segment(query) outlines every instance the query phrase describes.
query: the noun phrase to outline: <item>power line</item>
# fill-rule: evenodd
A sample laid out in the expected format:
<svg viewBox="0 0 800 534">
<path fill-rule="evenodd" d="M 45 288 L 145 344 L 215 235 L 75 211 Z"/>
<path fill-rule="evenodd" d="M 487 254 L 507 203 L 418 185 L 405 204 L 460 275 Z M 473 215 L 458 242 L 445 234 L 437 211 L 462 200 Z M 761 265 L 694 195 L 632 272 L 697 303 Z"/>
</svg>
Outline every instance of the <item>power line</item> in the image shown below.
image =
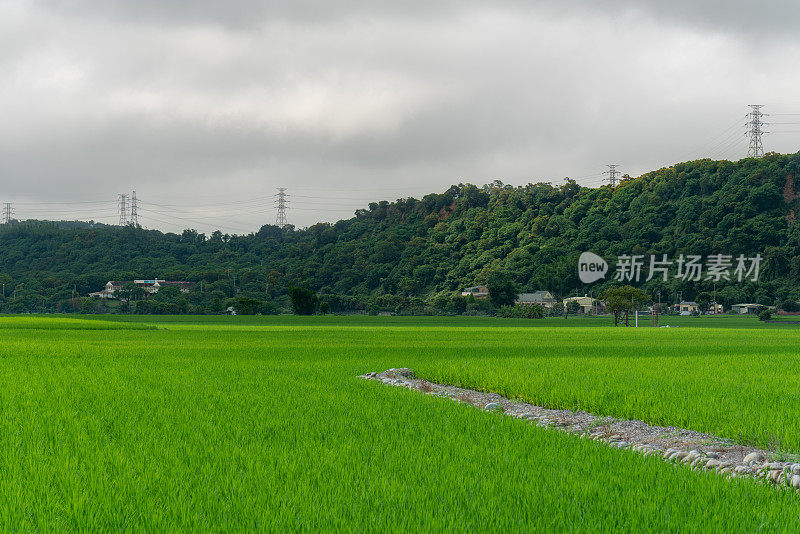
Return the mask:
<svg viewBox="0 0 800 534">
<path fill-rule="evenodd" d="M 278 192 L 275 196 L 277 197 L 276 201 L 277 213 L 276 224 L 279 228 L 283 228 L 287 225 L 286 212 L 286 208 L 288 203 L 286 199 L 287 195 L 286 192 L 286 188 L 278 187 Z"/>
<path fill-rule="evenodd" d="M 747 118 L 747 114 L 739 117 L 736 120 L 721 132 L 702 145 L 695 153 L 698 156 L 702 156 L 713 153 L 720 145 L 727 143 L 732 136 L 739 137 L 741 136 L 741 121 Z"/>
<path fill-rule="evenodd" d="M 710 153 L 711 157 L 722 157 L 729 153 L 733 148 L 737 148 L 737 154 L 741 154 L 741 151 L 747 143 L 746 139 L 742 137 L 741 132 L 736 132 L 734 135 L 713 149 Z"/>
<path fill-rule="evenodd" d="M 107 200 L 100 201 L 59 201 L 23 202 L 15 202 L 16 205 L 66 205 L 89 204 L 108 204 L 111 202 Z"/>
<path fill-rule="evenodd" d="M 173 215 L 169 213 L 165 213 L 160 211 L 148 209 L 149 208 L 140 207 L 139 210 L 149 213 L 153 213 L 164 216 L 169 218 L 176 219 L 183 221 L 186 221 L 198 224 L 206 224 L 208 221 L 200 219 L 195 219 Z M 240 231 L 249 232 L 250 230 L 245 229 L 241 227 L 236 227 L 228 225 L 218 225 L 220 228 L 233 230 L 236 231 Z M 158 220 L 151 216 L 148 216 L 148 221 L 149 219 Z M 160 222 L 166 222 L 164 221 L 157 221 Z M 173 223 L 166 223 L 169 224 L 175 224 Z"/>
<path fill-rule="evenodd" d="M 767 115 L 761 112 L 762 105 L 748 105 L 752 110 L 748 115 L 749 122 L 745 124 L 749 127 L 748 135 L 750 139 L 748 151 L 748 157 L 752 157 L 756 158 L 763 157 L 764 152 L 761 137 L 763 133 L 767 133 L 762 130 L 762 126 L 767 125 L 761 119 Z"/>
</svg>

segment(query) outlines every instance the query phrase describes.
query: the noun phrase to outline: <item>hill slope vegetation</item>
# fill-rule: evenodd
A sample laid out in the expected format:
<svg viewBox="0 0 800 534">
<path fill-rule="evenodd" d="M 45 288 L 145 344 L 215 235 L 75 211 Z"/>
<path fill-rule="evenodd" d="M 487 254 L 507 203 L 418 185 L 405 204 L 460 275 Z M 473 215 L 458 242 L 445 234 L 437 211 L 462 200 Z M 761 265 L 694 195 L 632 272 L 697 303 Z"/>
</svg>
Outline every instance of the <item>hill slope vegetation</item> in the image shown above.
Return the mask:
<svg viewBox="0 0 800 534">
<path fill-rule="evenodd" d="M 106 281 L 156 277 L 198 282 L 189 294 L 166 291 L 140 305 L 138 311 L 211 313 L 223 310 L 233 299 L 258 301 L 251 309 L 271 313 L 287 306 L 289 286 L 304 283 L 320 293 L 320 299 L 331 311 L 378 310 L 417 312 L 463 312 L 484 306 L 452 297 L 463 287 L 486 282 L 491 271 L 507 271 L 522 291 L 548 290 L 558 297 L 600 291 L 614 281 L 608 279 L 587 287 L 577 277 L 577 256 L 588 249 L 610 259 L 625 254 L 660 255 L 697 254 L 762 255 L 759 282 L 652 280 L 640 284 L 649 293 L 661 292 L 663 303 L 678 298 L 708 300 L 715 289 L 717 300 L 726 305 L 738 302 L 769 304 L 800 298 L 800 237 L 795 219 L 799 206 L 800 155 L 767 154 L 764 158 L 734 162 L 703 160 L 683 163 L 624 180 L 618 187 L 585 188 L 568 179 L 563 185 L 537 184 L 515 187 L 497 182 L 481 187 L 461 183 L 440 194 L 375 203 L 334 224 L 320 223 L 303 230 L 266 225 L 253 235 L 204 235 L 188 228 L 181 235 L 131 227 L 83 227 L 38 221 L 8 224 L 0 228 L 0 277 L 6 288 L 0 303 L 3 312 L 105 310 L 107 305 L 75 298 L 100 289 Z"/>
</svg>

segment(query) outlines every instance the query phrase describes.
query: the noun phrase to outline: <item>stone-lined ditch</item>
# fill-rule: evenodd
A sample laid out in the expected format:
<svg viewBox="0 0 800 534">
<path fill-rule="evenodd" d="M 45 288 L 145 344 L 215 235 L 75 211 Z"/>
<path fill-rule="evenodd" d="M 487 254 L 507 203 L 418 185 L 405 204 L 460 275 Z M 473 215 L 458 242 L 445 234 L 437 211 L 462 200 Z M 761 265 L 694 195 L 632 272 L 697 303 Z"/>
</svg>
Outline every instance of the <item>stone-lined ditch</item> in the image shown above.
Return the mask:
<svg viewBox="0 0 800 534">
<path fill-rule="evenodd" d="M 415 377 L 411 368 L 397 368 L 378 373 L 367 373 L 359 378 L 379 381 L 389 386 L 402 387 L 472 405 L 480 409 L 499 412 L 509 416 L 531 421 L 541 427 L 563 431 L 605 443 L 612 447 L 632 450 L 645 455 L 658 455 L 667 461 L 684 464 L 694 470 L 709 470 L 728 477 L 748 477 L 800 492 L 800 456 L 742 445 L 713 435 L 674 427 L 653 426 L 637 420 L 623 420 L 595 415 L 579 411 L 549 409 L 508 399 L 499 395 L 430 382 Z"/>
</svg>

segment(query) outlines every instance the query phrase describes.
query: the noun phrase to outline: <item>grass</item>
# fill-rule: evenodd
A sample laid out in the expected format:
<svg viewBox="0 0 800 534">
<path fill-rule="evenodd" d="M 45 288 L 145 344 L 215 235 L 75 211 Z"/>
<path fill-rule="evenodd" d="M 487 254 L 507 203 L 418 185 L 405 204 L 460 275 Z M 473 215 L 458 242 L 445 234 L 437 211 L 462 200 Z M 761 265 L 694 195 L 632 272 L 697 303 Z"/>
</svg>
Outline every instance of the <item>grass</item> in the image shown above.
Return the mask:
<svg viewBox="0 0 800 534">
<path fill-rule="evenodd" d="M 689 470 L 448 401 L 356 379 L 355 374 L 407 365 L 428 378 L 457 382 L 556 405 L 590 407 L 601 413 L 626 412 L 674 422 L 685 418 L 690 428 L 707 424 L 766 438 L 768 429 L 793 448 L 800 408 L 793 329 L 767 327 L 757 333 L 747 328 L 613 329 L 586 324 L 565 328 L 541 322 L 534 329 L 499 320 L 418 318 L 185 318 L 138 317 L 112 320 L 0 318 L 0 524 L 4 530 L 355 530 L 388 531 L 450 530 L 577 531 L 796 531 L 800 526 L 800 499 L 796 494 Z"/>
</svg>

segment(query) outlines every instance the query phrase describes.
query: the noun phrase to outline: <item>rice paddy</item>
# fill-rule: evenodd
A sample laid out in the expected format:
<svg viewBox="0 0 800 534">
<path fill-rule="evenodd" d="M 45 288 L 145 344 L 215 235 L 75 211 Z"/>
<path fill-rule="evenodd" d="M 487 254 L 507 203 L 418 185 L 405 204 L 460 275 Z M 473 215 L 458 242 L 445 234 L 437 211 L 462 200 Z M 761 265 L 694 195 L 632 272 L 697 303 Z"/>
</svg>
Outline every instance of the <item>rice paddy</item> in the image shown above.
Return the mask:
<svg viewBox="0 0 800 534">
<path fill-rule="evenodd" d="M 441 530 L 698 531 L 796 531 L 800 526 L 800 497 L 795 493 L 690 470 L 448 401 L 358 380 L 355 375 L 401 365 L 427 378 L 492 391 L 538 403 L 691 428 L 793 451 L 799 451 L 800 392 L 794 328 L 735 317 L 724 323 L 684 322 L 679 329 L 612 329 L 599 322 L 537 322 L 436 318 L 138 317 L 129 319 L 0 317 L 0 524 L 4 530 L 354 530 L 377 531 Z"/>
</svg>

